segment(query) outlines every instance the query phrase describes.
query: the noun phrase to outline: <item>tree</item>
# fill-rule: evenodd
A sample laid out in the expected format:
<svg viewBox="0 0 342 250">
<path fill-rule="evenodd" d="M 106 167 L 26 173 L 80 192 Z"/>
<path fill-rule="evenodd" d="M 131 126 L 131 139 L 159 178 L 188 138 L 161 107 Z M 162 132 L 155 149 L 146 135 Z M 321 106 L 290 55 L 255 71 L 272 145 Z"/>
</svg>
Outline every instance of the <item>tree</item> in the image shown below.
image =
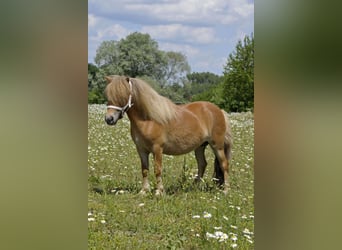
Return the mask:
<svg viewBox="0 0 342 250">
<path fill-rule="evenodd" d="M 146 78 L 157 86 L 156 90 L 161 94 L 166 96 L 177 102 L 184 102 L 184 87 L 187 80 L 186 75 L 190 73 L 190 68 L 186 56 L 179 52 L 163 51 L 158 49 L 158 43 L 149 36 L 151 35 L 135 32 L 118 41 L 103 41 L 97 49 L 95 59 L 95 65 L 88 64 L 88 101 L 91 103 L 103 103 L 103 91 L 105 87 L 105 82 L 103 76 L 108 75 L 126 75 L 132 77 Z"/>
<path fill-rule="evenodd" d="M 102 68 L 106 71 L 108 75 L 115 74 L 119 74 L 123 73 L 122 70 L 119 65 L 120 60 L 119 43 L 116 41 L 113 40 L 109 41 L 103 41 L 97 49 L 96 51 L 96 55 L 94 60 L 98 67 Z"/>
<path fill-rule="evenodd" d="M 196 93 L 192 99 L 193 101 L 200 100 L 204 100 L 209 101 L 228 111 L 239 112 L 249 110 L 253 110 L 254 106 L 254 38 L 252 34 L 251 38 L 247 36 L 242 41 L 238 41 L 234 52 L 229 55 L 227 59 L 227 62 L 224 68 L 224 77 L 214 76 L 216 75 L 211 76 L 210 73 L 194 73 L 187 76 L 189 80 L 190 87 L 186 88 L 192 93 Z"/>
<path fill-rule="evenodd" d="M 209 72 L 193 72 L 195 73 L 188 74 L 187 77 L 188 81 L 191 83 L 193 91 L 193 94 L 197 94 L 209 89 L 214 86 L 215 86 L 222 80 L 221 77 L 213 73 Z"/>
<path fill-rule="evenodd" d="M 97 72 L 98 72 L 98 69 L 94 64 L 88 63 L 88 89 L 90 90 L 92 87 L 92 81 L 95 77 Z"/>
<path fill-rule="evenodd" d="M 224 70 L 223 97 L 223 101 L 222 106 L 227 110 L 235 112 L 239 112 L 254 109 L 254 38 L 252 33 L 251 37 L 245 36 L 243 42 L 239 40 L 233 53 L 229 54 Z"/>
<path fill-rule="evenodd" d="M 118 46 L 120 59 L 118 65 L 122 70 L 123 74 L 133 77 L 143 76 L 146 75 L 157 79 L 161 74 L 161 69 L 166 63 L 165 57 L 164 57 L 162 52 L 158 48 L 158 43 L 152 39 L 149 34 L 145 34 L 134 32 L 126 37 L 125 39 L 120 40 Z"/>
<path fill-rule="evenodd" d="M 163 68 L 163 77 L 162 77 L 165 81 L 166 84 L 170 85 L 179 84 L 183 83 L 185 76 L 190 73 L 191 69 L 189 63 L 188 65 L 187 59 L 185 55 L 179 52 L 170 51 L 164 53 L 165 59 L 166 59 L 166 63 L 164 67 Z"/>
<path fill-rule="evenodd" d="M 211 102 L 222 108 L 224 107 L 223 92 L 223 84 L 222 82 L 218 82 L 220 83 L 216 84 L 207 90 L 199 93 L 193 96 L 192 100 L 194 101 L 198 101 L 203 100 Z"/>
<path fill-rule="evenodd" d="M 195 72 L 187 75 L 187 79 L 192 83 L 196 83 L 200 85 L 212 85 L 217 84 L 218 81 L 220 81 L 220 76 L 210 72 Z"/>
<path fill-rule="evenodd" d="M 105 89 L 106 83 L 104 77 L 106 75 L 103 69 L 99 68 L 98 68 L 94 65 L 90 63 L 88 63 L 88 103 L 104 103 L 105 99 L 103 95 L 104 87 Z"/>
<path fill-rule="evenodd" d="M 92 75 L 92 76 L 96 76 L 94 75 L 98 72 L 98 68 L 96 67 L 97 66 L 91 63 L 88 63 L 88 73 Z"/>
</svg>

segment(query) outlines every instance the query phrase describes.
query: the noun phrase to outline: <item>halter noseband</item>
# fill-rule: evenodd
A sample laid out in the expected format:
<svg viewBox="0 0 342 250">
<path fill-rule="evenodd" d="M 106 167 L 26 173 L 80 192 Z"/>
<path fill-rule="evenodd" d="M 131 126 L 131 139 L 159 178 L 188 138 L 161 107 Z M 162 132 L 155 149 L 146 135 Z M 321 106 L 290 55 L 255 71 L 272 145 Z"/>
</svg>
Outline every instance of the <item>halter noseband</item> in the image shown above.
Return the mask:
<svg viewBox="0 0 342 250">
<path fill-rule="evenodd" d="M 117 110 L 121 112 L 121 116 L 123 116 L 128 110 L 130 108 L 135 104 L 131 102 L 132 96 L 132 84 L 131 80 L 128 81 L 130 89 L 130 93 L 128 101 L 126 105 L 122 107 L 120 107 L 112 105 L 107 105 L 107 109 L 113 109 Z"/>
</svg>

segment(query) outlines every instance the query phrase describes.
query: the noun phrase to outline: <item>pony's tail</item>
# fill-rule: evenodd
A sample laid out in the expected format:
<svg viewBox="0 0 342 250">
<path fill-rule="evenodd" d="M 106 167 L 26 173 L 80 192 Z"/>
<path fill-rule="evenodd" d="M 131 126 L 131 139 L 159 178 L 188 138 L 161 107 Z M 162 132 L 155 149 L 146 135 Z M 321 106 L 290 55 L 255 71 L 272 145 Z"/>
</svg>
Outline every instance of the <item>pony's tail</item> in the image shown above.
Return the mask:
<svg viewBox="0 0 342 250">
<path fill-rule="evenodd" d="M 233 139 L 232 134 L 231 127 L 229 119 L 228 113 L 223 110 L 220 110 L 223 112 L 225 119 L 226 126 L 225 139 L 224 148 L 226 157 L 228 161 L 231 159 L 231 154 L 233 143 Z"/>
<path fill-rule="evenodd" d="M 226 127 L 224 143 L 224 152 L 226 157 L 228 161 L 231 159 L 231 153 L 233 144 L 233 140 L 232 135 L 231 128 L 229 120 L 228 113 L 223 110 L 221 110 L 224 116 L 225 120 Z M 221 168 L 217 157 L 215 157 L 214 168 L 214 179 L 217 183 L 219 185 L 223 185 L 224 181 L 224 174 Z"/>
</svg>

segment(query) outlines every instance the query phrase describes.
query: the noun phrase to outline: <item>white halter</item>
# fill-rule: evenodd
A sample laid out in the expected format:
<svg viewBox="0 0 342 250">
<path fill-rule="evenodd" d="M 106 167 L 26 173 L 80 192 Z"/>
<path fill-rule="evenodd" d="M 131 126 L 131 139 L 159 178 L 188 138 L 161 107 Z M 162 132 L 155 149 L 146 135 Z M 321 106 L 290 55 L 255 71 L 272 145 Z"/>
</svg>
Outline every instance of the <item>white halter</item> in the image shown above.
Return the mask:
<svg viewBox="0 0 342 250">
<path fill-rule="evenodd" d="M 132 95 L 132 83 L 130 79 L 129 82 L 128 81 L 130 88 L 130 93 L 129 97 L 128 102 L 125 106 L 121 107 L 116 106 L 112 105 L 108 105 L 107 108 L 108 109 L 114 109 L 120 111 L 121 111 L 121 115 L 123 116 L 125 112 L 127 112 L 129 108 L 131 108 L 133 105 L 132 101 L 131 103 Z"/>
</svg>

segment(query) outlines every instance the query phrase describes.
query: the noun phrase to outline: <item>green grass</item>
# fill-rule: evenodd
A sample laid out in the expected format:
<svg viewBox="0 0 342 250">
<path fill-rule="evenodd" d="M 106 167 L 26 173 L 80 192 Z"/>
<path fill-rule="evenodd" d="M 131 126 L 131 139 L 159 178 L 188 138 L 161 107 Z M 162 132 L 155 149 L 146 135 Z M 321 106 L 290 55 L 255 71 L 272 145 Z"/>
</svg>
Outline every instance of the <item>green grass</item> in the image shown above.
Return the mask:
<svg viewBox="0 0 342 250">
<path fill-rule="evenodd" d="M 89 105 L 88 110 L 88 211 L 88 249 L 232 249 L 254 249 L 254 121 L 252 113 L 230 114 L 234 140 L 233 156 L 230 171 L 230 182 L 231 188 L 229 194 L 225 196 L 214 184 L 211 180 L 213 169 L 214 156 L 210 148 L 206 150 L 208 164 L 203 183 L 198 186 L 193 186 L 193 177 L 198 173 L 194 153 L 181 156 L 163 156 L 163 182 L 167 194 L 162 197 L 156 197 L 152 194 L 143 197 L 137 194 L 141 188 L 141 176 L 140 161 L 129 132 L 129 121 L 126 117 L 118 122 L 114 127 L 108 126 L 104 121 L 105 105 Z M 153 161 L 150 156 L 150 170 L 149 179 L 153 190 L 155 186 L 155 178 L 153 174 Z M 217 237 L 212 236 L 216 233 Z"/>
</svg>

